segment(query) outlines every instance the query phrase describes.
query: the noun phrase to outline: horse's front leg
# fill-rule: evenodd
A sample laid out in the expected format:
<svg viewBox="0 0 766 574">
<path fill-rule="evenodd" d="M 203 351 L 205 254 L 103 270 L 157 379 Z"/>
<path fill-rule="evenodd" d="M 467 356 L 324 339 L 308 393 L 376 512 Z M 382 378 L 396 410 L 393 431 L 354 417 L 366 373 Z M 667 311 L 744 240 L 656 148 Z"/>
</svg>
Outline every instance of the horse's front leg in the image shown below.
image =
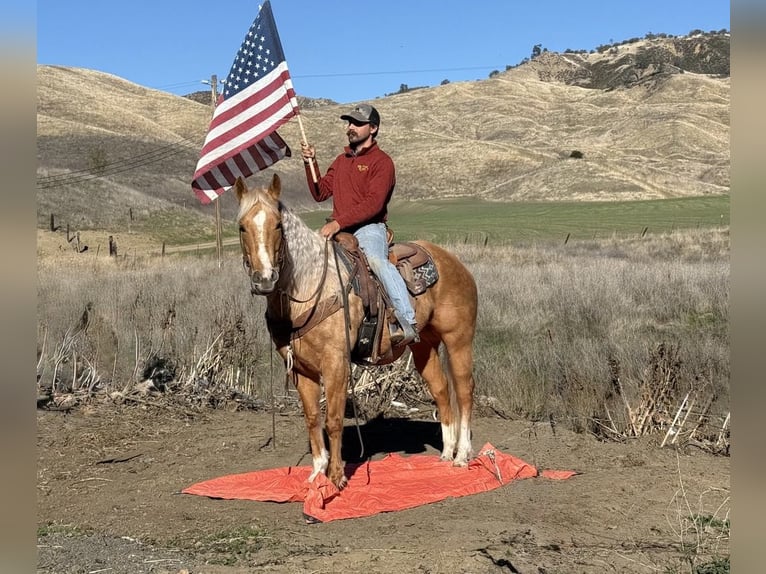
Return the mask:
<svg viewBox="0 0 766 574">
<path fill-rule="evenodd" d="M 326 473 L 330 456 L 325 446 L 324 439 L 322 435 L 320 402 L 321 388 L 318 382 L 297 373 L 296 380 L 296 386 L 302 403 L 312 456 L 313 469 L 308 481 L 313 481 L 316 476 L 321 473 Z"/>
<path fill-rule="evenodd" d="M 336 355 L 336 359 L 330 365 L 323 368 L 322 380 L 325 388 L 326 408 L 325 428 L 329 439 L 329 466 L 327 476 L 339 489 L 343 489 L 347 484 L 348 480 L 344 473 L 344 462 L 341 456 L 341 448 L 349 369 L 349 365 L 343 358 Z"/>
</svg>

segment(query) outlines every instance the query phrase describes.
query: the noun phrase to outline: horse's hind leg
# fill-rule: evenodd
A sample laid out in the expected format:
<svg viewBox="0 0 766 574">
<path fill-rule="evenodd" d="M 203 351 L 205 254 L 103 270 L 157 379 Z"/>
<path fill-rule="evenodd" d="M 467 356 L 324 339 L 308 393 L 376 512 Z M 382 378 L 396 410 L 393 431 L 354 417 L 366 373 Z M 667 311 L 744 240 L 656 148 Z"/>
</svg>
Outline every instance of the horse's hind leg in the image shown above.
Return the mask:
<svg viewBox="0 0 766 574">
<path fill-rule="evenodd" d="M 308 481 L 313 481 L 318 474 L 327 472 L 329 454 L 325 446 L 324 439 L 322 433 L 320 404 L 321 388 L 318 383 L 298 373 L 296 383 L 297 389 L 302 402 L 306 426 L 307 428 L 312 456 L 313 469 Z"/>
<path fill-rule="evenodd" d="M 459 419 L 459 438 L 454 463 L 457 467 L 467 465 L 473 454 L 471 439 L 471 420 L 473 404 L 474 381 L 472 372 L 473 368 L 473 352 L 471 339 L 466 340 L 465 332 L 454 336 L 446 335 L 444 341 L 449 362 L 450 373 L 454 389 L 454 394 L 457 401 L 457 408 Z"/>
<path fill-rule="evenodd" d="M 411 347 L 416 368 L 427 384 L 430 392 L 437 406 L 442 432 L 443 447 L 441 455 L 441 460 L 453 460 L 458 443 L 458 430 L 457 421 L 454 416 L 451 407 L 448 381 L 440 363 L 438 352 L 439 340 L 435 341 L 427 335 L 423 335 L 421 342 Z"/>
</svg>

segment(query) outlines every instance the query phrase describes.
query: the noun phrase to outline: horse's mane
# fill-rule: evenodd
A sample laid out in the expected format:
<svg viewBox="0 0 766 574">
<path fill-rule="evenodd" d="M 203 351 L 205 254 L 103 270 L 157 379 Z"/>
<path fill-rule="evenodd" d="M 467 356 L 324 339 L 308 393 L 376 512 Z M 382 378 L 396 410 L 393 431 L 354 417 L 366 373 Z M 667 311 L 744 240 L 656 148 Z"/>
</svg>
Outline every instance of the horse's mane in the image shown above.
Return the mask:
<svg viewBox="0 0 766 574">
<path fill-rule="evenodd" d="M 305 222 L 289 208 L 280 202 L 279 206 L 282 216 L 283 232 L 287 242 L 287 259 L 284 271 L 293 285 L 302 289 L 312 289 L 320 280 L 324 270 L 324 264 L 325 256 L 329 258 L 328 264 L 332 269 L 334 265 L 334 259 L 325 239 L 317 232 L 308 227 Z M 334 271 L 329 279 L 331 282 L 336 274 Z"/>
</svg>

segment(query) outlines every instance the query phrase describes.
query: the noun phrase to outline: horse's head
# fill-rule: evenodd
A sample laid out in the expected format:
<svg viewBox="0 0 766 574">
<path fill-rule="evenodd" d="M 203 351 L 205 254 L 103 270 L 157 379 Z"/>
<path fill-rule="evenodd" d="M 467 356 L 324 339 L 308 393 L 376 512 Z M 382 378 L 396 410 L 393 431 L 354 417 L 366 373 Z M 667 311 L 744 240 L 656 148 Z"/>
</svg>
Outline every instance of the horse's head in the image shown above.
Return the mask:
<svg viewBox="0 0 766 574">
<path fill-rule="evenodd" d="M 240 242 L 243 254 L 243 264 L 249 275 L 253 294 L 265 295 L 273 292 L 279 279 L 280 268 L 284 254 L 284 239 L 282 227 L 282 216 L 279 198 L 281 191 L 281 182 L 279 176 L 275 174 L 268 189 L 257 189 L 249 190 L 243 179 L 239 178 L 235 181 L 234 189 L 240 208 L 238 217 Z"/>
</svg>

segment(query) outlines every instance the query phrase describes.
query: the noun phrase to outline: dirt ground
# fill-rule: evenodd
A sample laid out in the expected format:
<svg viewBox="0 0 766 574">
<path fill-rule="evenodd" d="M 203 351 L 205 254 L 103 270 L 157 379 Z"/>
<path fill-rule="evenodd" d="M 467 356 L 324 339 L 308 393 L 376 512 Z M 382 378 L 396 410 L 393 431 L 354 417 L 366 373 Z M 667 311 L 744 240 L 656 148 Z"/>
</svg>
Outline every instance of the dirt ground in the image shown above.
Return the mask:
<svg viewBox="0 0 766 574">
<path fill-rule="evenodd" d="M 561 482 L 540 478 L 517 481 L 490 492 L 370 517 L 309 525 L 304 522 L 301 504 L 216 500 L 178 493 L 187 485 L 223 475 L 309 462 L 304 424 L 300 411 L 276 416 L 276 449 L 270 441 L 273 417 L 266 412 L 213 410 L 198 414 L 141 405 L 100 405 L 66 413 L 38 410 L 37 469 L 38 507 L 38 573 L 144 573 L 237 574 L 256 571 L 273 572 L 521 573 L 690 572 L 689 558 L 701 562 L 703 548 L 728 555 L 728 540 L 710 519 L 707 526 L 691 530 L 688 518 L 695 515 L 727 519 L 731 459 L 694 449 L 659 448 L 660 436 L 620 443 L 604 443 L 587 434 L 576 434 L 547 424 L 479 417 L 474 421 L 474 449 L 487 442 L 542 469 L 578 470 L 582 474 Z M 441 440 L 438 423 L 426 419 L 381 418 L 362 425 L 366 453 L 376 459 L 388 452 L 438 454 Z M 347 462 L 359 457 L 359 444 L 353 420 L 347 420 L 343 454 Z M 690 543 L 684 550 L 680 546 L 682 533 Z"/>
</svg>

